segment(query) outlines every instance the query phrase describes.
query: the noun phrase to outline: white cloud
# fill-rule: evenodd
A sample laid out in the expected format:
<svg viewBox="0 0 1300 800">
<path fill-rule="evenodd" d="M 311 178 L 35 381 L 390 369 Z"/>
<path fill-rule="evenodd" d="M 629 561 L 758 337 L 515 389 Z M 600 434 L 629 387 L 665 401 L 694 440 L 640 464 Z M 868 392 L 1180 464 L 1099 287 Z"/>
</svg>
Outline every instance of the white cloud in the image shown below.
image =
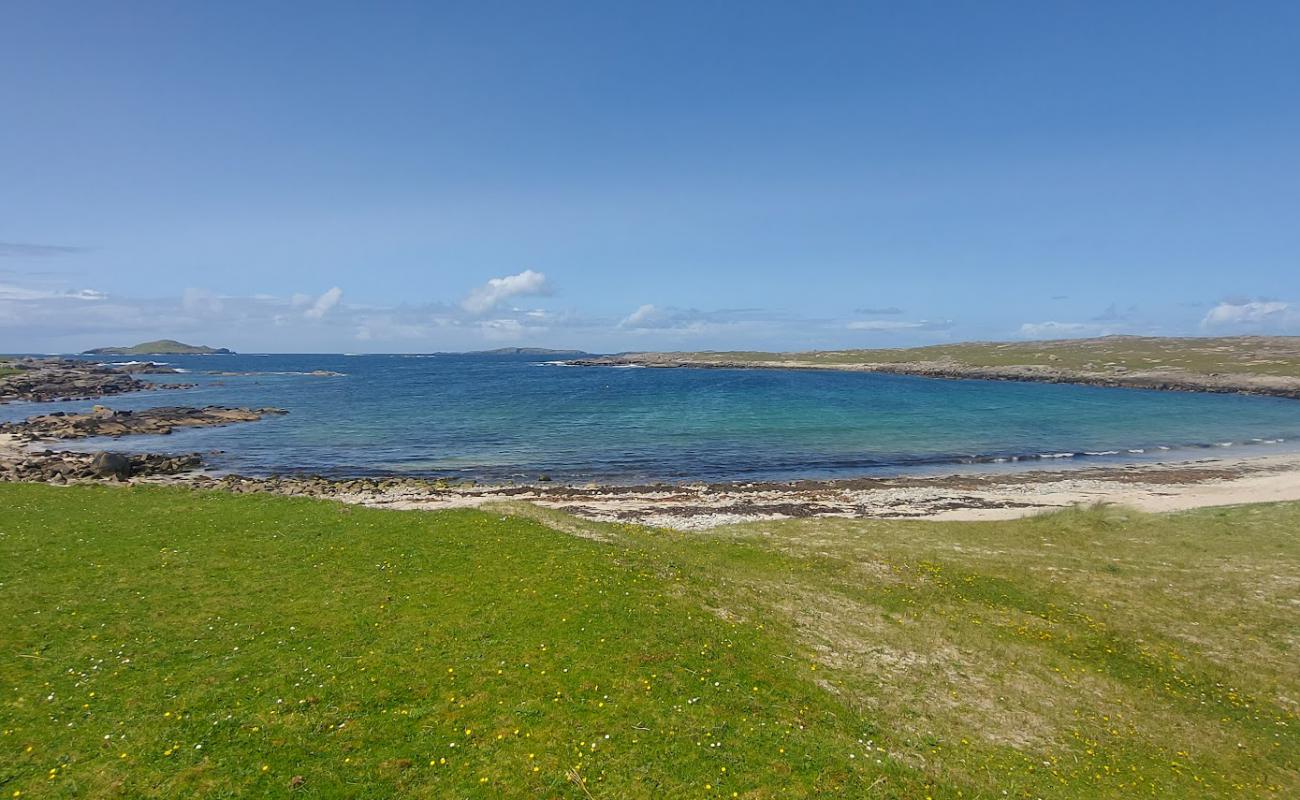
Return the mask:
<svg viewBox="0 0 1300 800">
<path fill-rule="evenodd" d="M 69 290 L 56 290 L 27 288 L 6 284 L 0 284 L 0 301 L 34 301 L 68 299 L 83 300 L 103 300 L 108 296 L 104 293 L 93 289 Z"/>
<path fill-rule="evenodd" d="M 462 302 L 462 308 L 473 314 L 482 314 L 488 312 L 510 297 L 528 295 L 544 295 L 550 292 L 545 274 L 529 269 L 514 275 L 491 279 L 484 285 L 473 290 Z"/>
<path fill-rule="evenodd" d="M 187 312 L 203 315 L 219 315 L 223 309 L 223 304 L 219 296 L 210 290 L 201 288 L 186 288 L 182 295 L 182 305 Z"/>
<path fill-rule="evenodd" d="M 890 320 L 857 320 L 848 323 L 846 327 L 851 330 L 882 332 L 947 331 L 953 327 L 952 321 L 948 320 L 932 321 L 928 320 L 912 321 Z"/>
<path fill-rule="evenodd" d="M 1070 338 L 1075 337 L 1107 335 L 1109 329 L 1104 326 L 1088 323 L 1047 321 L 1035 323 L 1026 323 L 1022 324 L 1019 331 L 1021 336 L 1032 339 L 1038 339 L 1058 337 Z"/>
<path fill-rule="evenodd" d="M 662 316 L 654 304 L 643 304 L 620 322 L 618 327 L 629 328 L 637 328 L 656 327 L 656 323 L 661 321 Z"/>
<path fill-rule="evenodd" d="M 478 326 L 486 338 L 499 341 L 516 341 L 529 332 L 529 327 L 524 325 L 521 321 L 513 318 L 501 318 L 481 321 Z"/>
<path fill-rule="evenodd" d="M 336 286 L 331 288 L 318 297 L 310 307 L 304 312 L 304 316 L 309 319 L 321 319 L 338 304 L 342 295 L 342 289 Z"/>
<path fill-rule="evenodd" d="M 1244 302 L 1221 302 L 1207 313 L 1201 323 L 1203 328 L 1241 327 L 1246 328 L 1288 328 L 1300 322 L 1300 316 L 1290 303 L 1278 301 L 1248 301 Z"/>
</svg>

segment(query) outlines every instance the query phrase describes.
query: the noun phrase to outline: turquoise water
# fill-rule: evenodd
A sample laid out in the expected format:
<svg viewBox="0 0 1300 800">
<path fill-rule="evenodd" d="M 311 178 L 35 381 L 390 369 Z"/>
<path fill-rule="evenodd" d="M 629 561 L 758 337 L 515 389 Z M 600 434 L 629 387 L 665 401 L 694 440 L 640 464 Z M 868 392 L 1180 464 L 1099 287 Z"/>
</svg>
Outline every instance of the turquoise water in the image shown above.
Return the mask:
<svg viewBox="0 0 1300 800">
<path fill-rule="evenodd" d="M 131 437 L 108 445 L 117 450 L 222 451 L 208 457 L 215 468 L 248 474 L 309 473 L 335 476 L 405 474 L 494 480 L 533 479 L 544 472 L 557 480 L 622 482 L 850 477 L 976 463 L 1069 463 L 1200 455 L 1229 446 L 1258 452 L 1300 440 L 1300 401 L 1271 398 L 1002 382 L 933 380 L 900 376 L 826 372 L 559 367 L 529 357 L 463 356 L 242 355 L 165 358 L 189 374 L 155 379 L 195 381 L 197 388 L 125 396 L 104 401 L 113 408 L 214 404 L 285 407 L 290 414 L 246 425 L 178 432 L 168 437 Z M 0 406 L 0 417 L 13 418 L 51 409 L 89 408 L 87 403 Z M 340 378 L 304 375 L 314 369 L 340 372 Z M 210 370 L 257 372 L 238 376 L 209 375 Z"/>
</svg>

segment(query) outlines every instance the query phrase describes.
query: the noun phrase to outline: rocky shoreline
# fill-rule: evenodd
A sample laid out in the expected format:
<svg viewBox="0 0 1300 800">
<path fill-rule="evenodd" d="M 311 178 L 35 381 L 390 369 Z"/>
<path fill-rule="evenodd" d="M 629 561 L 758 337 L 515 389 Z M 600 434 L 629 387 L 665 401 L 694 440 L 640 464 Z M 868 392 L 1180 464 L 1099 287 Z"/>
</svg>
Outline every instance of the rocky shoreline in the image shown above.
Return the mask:
<svg viewBox="0 0 1300 800">
<path fill-rule="evenodd" d="M 203 465 L 202 458 L 198 453 L 178 454 L 130 454 L 65 452 L 49 450 L 22 450 L 11 448 L 0 448 L 0 481 L 15 482 L 40 482 L 61 485 L 78 482 L 117 481 L 138 478 L 192 474 Z"/>
<path fill-rule="evenodd" d="M 137 373 L 156 374 L 176 374 L 176 370 L 151 364 L 105 365 L 75 359 L 51 358 L 41 359 L 24 358 L 3 362 L 3 366 L 16 371 L 11 374 L 0 375 L 0 403 L 15 401 L 44 402 L 59 400 L 82 400 L 162 388 L 187 388 L 188 385 L 171 384 L 164 386 L 148 383 L 133 376 Z"/>
<path fill-rule="evenodd" d="M 790 358 L 764 360 L 703 358 L 671 353 L 637 353 L 568 360 L 560 362 L 568 366 L 722 369 L 759 369 L 814 370 L 865 372 L 955 380 L 965 379 L 1076 384 L 1116 388 L 1135 388 L 1152 390 L 1248 394 L 1300 399 L 1300 378 L 1246 373 L 1201 374 L 1169 369 L 1089 371 L 1041 365 L 987 366 L 964 365 L 951 360 L 927 361 L 840 363 L 822 363 Z"/>
<path fill-rule="evenodd" d="M 89 412 L 81 414 L 58 412 L 30 417 L 20 422 L 0 424 L 0 434 L 9 434 L 21 441 L 64 440 L 105 436 L 112 437 L 146 434 L 167 435 L 177 428 L 222 426 L 236 423 L 257 421 L 269 415 L 284 415 L 287 411 L 277 408 L 235 408 L 219 406 L 194 407 L 158 407 L 134 411 L 118 411 L 102 406 L 96 406 Z"/>
</svg>

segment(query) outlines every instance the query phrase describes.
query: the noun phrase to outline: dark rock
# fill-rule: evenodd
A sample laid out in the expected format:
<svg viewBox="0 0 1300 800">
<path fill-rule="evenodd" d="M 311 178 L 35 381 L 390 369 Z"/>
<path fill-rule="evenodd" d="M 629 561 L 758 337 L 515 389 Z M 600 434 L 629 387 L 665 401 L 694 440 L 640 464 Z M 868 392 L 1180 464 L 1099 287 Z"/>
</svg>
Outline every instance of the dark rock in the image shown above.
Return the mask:
<svg viewBox="0 0 1300 800">
<path fill-rule="evenodd" d="M 261 420 L 265 415 L 277 415 L 287 413 L 281 409 L 271 408 L 254 409 L 211 406 L 203 408 L 173 407 L 150 408 L 134 412 L 126 411 L 117 412 L 102 406 L 96 406 L 90 413 L 82 414 L 55 413 L 31 417 L 21 423 L 0 423 L 0 433 L 14 434 L 25 440 L 57 439 L 61 440 L 103 436 L 115 437 L 134 434 L 168 435 L 177 427 L 208 427 Z"/>
<path fill-rule="evenodd" d="M 108 452 L 99 452 L 93 455 L 90 466 L 92 475 L 96 477 L 123 479 L 130 477 L 132 473 L 132 464 L 129 458 L 121 454 Z"/>
</svg>

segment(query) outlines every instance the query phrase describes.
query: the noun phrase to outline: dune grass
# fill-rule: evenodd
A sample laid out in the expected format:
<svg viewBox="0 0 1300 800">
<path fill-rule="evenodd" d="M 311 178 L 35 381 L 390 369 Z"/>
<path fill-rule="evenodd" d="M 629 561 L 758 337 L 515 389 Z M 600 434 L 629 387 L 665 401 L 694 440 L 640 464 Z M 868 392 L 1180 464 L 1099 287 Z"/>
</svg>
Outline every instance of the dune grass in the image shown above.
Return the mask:
<svg viewBox="0 0 1300 800">
<path fill-rule="evenodd" d="M 162 489 L 2 485 L 0 506 L 0 797 L 259 797 L 746 797 L 1288 797 L 1300 791 L 1295 648 L 1300 633 L 1299 504 L 1258 506 L 1157 517 L 1112 510 L 1077 511 L 1010 523 L 803 521 L 755 524 L 688 534 L 585 522 L 529 507 L 434 513 L 377 511 L 318 501 Z"/>
</svg>

